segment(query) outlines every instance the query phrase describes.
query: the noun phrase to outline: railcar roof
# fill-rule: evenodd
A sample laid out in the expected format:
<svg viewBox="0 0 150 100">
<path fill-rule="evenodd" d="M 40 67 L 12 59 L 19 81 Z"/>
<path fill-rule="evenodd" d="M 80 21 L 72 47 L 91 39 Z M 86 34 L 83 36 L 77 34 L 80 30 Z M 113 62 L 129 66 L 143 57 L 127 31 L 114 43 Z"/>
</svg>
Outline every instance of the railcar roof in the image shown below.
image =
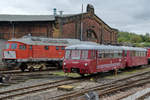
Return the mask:
<svg viewBox="0 0 150 100">
<path fill-rule="evenodd" d="M 142 48 L 134 47 L 120 46 L 105 45 L 94 45 L 86 44 L 88 45 L 84 44 L 80 44 L 78 45 L 74 45 L 66 47 L 66 50 L 72 49 L 75 50 L 125 50 L 138 51 L 146 51 L 146 49 Z"/>
<path fill-rule="evenodd" d="M 96 45 L 98 43 L 85 41 L 81 41 L 78 39 L 69 39 L 65 38 L 63 39 L 53 38 L 49 38 L 37 37 L 33 37 L 25 36 L 25 37 L 17 39 L 12 39 L 7 41 L 13 42 L 16 41 L 14 42 L 19 42 L 30 45 L 53 45 L 60 46 L 58 45 L 65 46 L 77 44 L 84 44 L 89 43 L 87 44 L 92 44 Z"/>
</svg>

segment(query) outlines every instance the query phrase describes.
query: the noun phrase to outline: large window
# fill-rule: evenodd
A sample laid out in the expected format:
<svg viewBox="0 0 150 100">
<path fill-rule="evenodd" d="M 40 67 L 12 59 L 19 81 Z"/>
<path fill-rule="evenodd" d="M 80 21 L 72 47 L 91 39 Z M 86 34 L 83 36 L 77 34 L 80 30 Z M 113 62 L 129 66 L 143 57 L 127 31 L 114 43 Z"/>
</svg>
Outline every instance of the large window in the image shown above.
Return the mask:
<svg viewBox="0 0 150 100">
<path fill-rule="evenodd" d="M 16 49 L 17 47 L 17 43 L 12 43 L 11 45 L 11 49 Z"/>
<path fill-rule="evenodd" d="M 104 58 L 104 51 L 103 50 L 99 50 L 98 53 L 98 58 Z"/>
<path fill-rule="evenodd" d="M 70 50 L 66 50 L 65 57 L 65 59 L 69 59 L 70 57 Z"/>
<path fill-rule="evenodd" d="M 21 45 L 20 44 L 19 49 L 24 50 L 26 49 L 26 46 L 25 45 Z"/>
<path fill-rule="evenodd" d="M 81 50 L 72 50 L 71 57 L 71 59 L 80 59 Z"/>
<path fill-rule="evenodd" d="M 82 51 L 82 57 L 81 55 L 82 58 L 80 59 L 87 59 L 88 57 L 88 51 L 86 50 L 87 51 Z"/>
<path fill-rule="evenodd" d="M 122 57 L 122 51 L 120 50 L 99 50 L 98 53 L 98 58 L 118 58 Z"/>
</svg>

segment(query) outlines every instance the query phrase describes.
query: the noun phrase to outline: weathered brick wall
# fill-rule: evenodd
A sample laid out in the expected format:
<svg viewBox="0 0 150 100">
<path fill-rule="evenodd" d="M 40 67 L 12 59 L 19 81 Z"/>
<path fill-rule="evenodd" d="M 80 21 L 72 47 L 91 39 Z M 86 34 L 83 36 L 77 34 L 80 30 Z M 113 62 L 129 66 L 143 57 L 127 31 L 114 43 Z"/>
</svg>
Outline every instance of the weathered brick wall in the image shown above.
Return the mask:
<svg viewBox="0 0 150 100">
<path fill-rule="evenodd" d="M 86 13 L 83 17 L 82 21 L 83 25 L 83 34 L 82 36 L 83 40 L 90 41 L 94 41 L 100 43 L 107 44 L 111 44 L 112 42 L 112 44 L 116 43 L 116 33 L 110 28 L 103 23 L 101 21 L 101 23 L 94 19 L 96 18 L 87 14 Z M 80 39 L 81 33 L 81 19 L 75 20 L 74 16 L 73 18 L 69 17 L 66 22 L 66 18 L 65 21 L 65 22 L 62 26 L 62 34 L 60 31 L 60 35 L 61 33 L 63 38 L 75 38 Z M 79 17 L 77 16 L 76 16 L 77 18 Z"/>
<path fill-rule="evenodd" d="M 13 36 L 13 31 L 14 33 L 15 38 L 19 38 L 30 33 L 32 36 L 40 36 L 51 37 L 52 35 L 52 27 L 51 23 L 47 22 L 42 22 L 44 23 L 40 22 L 18 22 L 14 23 L 14 29 L 11 23 L 7 22 L 3 23 L 1 23 L 0 26 L 0 39 L 11 39 Z"/>
<path fill-rule="evenodd" d="M 96 22 L 97 21 L 91 18 L 85 18 L 83 21 L 83 39 L 86 40 L 97 41 L 99 44 L 101 41 L 101 35 L 102 31 L 101 28 L 102 30 L 102 25 L 100 25 L 100 24 Z M 88 34 L 87 30 L 88 32 L 88 30 L 92 30 L 93 32 L 91 37 L 86 36 L 88 35 Z"/>
<path fill-rule="evenodd" d="M 75 38 L 76 33 L 75 26 L 75 22 L 71 22 L 73 23 L 68 23 L 63 25 L 62 28 L 62 37 L 65 38 Z"/>
</svg>

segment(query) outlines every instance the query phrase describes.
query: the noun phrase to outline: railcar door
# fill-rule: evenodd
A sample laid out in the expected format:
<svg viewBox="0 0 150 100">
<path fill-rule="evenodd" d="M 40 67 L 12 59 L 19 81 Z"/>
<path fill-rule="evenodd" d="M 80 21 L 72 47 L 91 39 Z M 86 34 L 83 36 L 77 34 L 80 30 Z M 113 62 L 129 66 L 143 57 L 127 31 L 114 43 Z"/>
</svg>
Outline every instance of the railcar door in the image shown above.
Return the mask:
<svg viewBox="0 0 150 100">
<path fill-rule="evenodd" d="M 128 67 L 132 66 L 132 51 L 128 51 L 127 54 L 127 65 Z"/>
<path fill-rule="evenodd" d="M 29 45 L 28 51 L 29 57 L 30 58 L 32 58 L 33 54 L 33 50 L 32 52 L 33 48 L 32 50 L 32 45 Z"/>
<path fill-rule="evenodd" d="M 91 73 L 96 72 L 97 60 L 96 54 L 96 50 L 91 50 L 91 54 L 90 52 L 91 56 L 92 57 L 90 57 L 92 61 L 90 68 Z"/>
</svg>

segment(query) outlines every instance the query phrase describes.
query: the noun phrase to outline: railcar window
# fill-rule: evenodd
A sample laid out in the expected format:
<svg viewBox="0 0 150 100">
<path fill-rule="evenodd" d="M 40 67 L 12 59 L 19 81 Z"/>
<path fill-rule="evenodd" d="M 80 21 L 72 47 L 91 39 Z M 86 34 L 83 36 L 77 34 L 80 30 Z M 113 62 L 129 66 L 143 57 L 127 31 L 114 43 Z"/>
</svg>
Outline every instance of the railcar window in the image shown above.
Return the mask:
<svg viewBox="0 0 150 100">
<path fill-rule="evenodd" d="M 127 56 L 127 51 L 125 51 L 125 56 Z"/>
<path fill-rule="evenodd" d="M 119 53 L 119 57 L 122 57 L 122 51 L 120 49 Z"/>
<path fill-rule="evenodd" d="M 49 50 L 49 46 L 45 46 L 45 50 Z"/>
<path fill-rule="evenodd" d="M 144 52 L 144 56 L 146 56 L 146 52 Z"/>
<path fill-rule="evenodd" d="M 110 53 L 107 49 L 106 51 L 105 49 L 104 58 L 110 58 Z"/>
<path fill-rule="evenodd" d="M 70 50 L 66 50 L 65 57 L 65 59 L 69 59 L 70 57 Z"/>
<path fill-rule="evenodd" d="M 12 43 L 11 45 L 11 49 L 16 49 L 17 47 L 17 43 Z"/>
<path fill-rule="evenodd" d="M 104 51 L 100 50 L 102 51 L 98 51 L 98 58 L 104 58 Z"/>
<path fill-rule="evenodd" d="M 87 59 L 88 57 L 88 51 L 82 51 L 82 57 L 81 55 L 82 59 Z"/>
<path fill-rule="evenodd" d="M 26 49 L 26 46 L 25 45 L 21 45 L 20 44 L 19 49 L 24 50 Z"/>
<path fill-rule="evenodd" d="M 91 58 L 93 59 L 94 58 L 95 60 L 96 56 L 96 52 L 95 51 L 91 51 Z"/>
<path fill-rule="evenodd" d="M 80 57 L 81 51 L 79 50 L 72 50 L 71 55 L 71 59 L 80 59 Z"/>
<path fill-rule="evenodd" d="M 142 56 L 144 56 L 144 52 L 142 52 Z"/>
<path fill-rule="evenodd" d="M 10 44 L 8 43 L 7 42 L 5 49 L 9 49 Z"/>
<path fill-rule="evenodd" d="M 140 56 L 142 56 L 142 52 L 140 52 Z"/>
</svg>

